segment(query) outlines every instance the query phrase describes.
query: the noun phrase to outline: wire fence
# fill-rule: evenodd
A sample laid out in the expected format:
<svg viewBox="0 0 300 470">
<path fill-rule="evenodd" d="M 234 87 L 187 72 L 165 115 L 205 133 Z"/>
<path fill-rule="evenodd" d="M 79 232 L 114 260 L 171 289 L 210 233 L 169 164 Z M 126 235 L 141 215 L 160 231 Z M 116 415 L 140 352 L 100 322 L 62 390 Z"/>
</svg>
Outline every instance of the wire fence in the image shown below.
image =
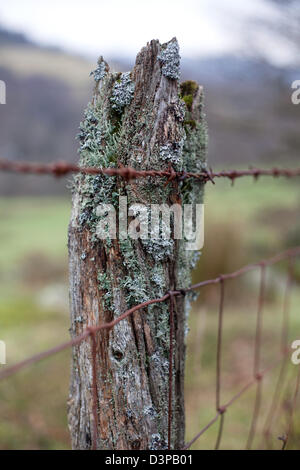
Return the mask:
<svg viewBox="0 0 300 470">
<path fill-rule="evenodd" d="M 168 448 L 171 449 L 172 419 L 173 410 L 172 397 L 173 362 L 174 354 L 174 310 L 177 298 L 185 295 L 189 292 L 203 288 L 209 285 L 220 285 L 220 294 L 217 335 L 216 368 L 215 409 L 216 414 L 191 440 L 184 445 L 183 450 L 187 450 L 214 424 L 219 421 L 219 428 L 215 448 L 219 450 L 222 440 L 226 411 L 242 396 L 252 387 L 256 387 L 254 407 L 252 412 L 251 423 L 245 449 L 251 449 L 257 432 L 257 424 L 262 404 L 262 382 L 265 376 L 277 367 L 281 365 L 263 430 L 263 436 L 267 445 L 270 441 L 272 427 L 279 401 L 280 394 L 284 384 L 290 351 L 288 340 L 290 302 L 291 290 L 294 278 L 294 261 L 300 254 L 300 246 L 280 253 L 273 257 L 253 264 L 249 264 L 234 272 L 220 275 L 216 278 L 200 282 L 184 289 L 170 290 L 164 296 L 141 303 L 131 308 L 110 322 L 88 327 L 78 336 L 69 341 L 37 354 L 6 368 L 0 372 L 0 380 L 10 377 L 19 371 L 31 365 L 81 343 L 87 340 L 91 340 L 92 371 L 93 421 L 92 448 L 96 450 L 99 428 L 97 377 L 97 334 L 103 330 L 109 331 L 120 322 L 131 316 L 136 312 L 142 310 L 147 314 L 147 306 L 164 302 L 169 302 L 169 333 L 170 337 L 169 360 L 169 371 L 168 378 L 169 382 L 168 411 Z M 257 309 L 254 355 L 253 359 L 254 363 L 252 378 L 228 402 L 221 402 L 222 382 L 222 355 L 223 327 L 225 310 L 224 303 L 226 285 L 229 280 L 235 279 L 255 269 L 260 269 L 260 284 Z M 219 173 L 210 172 L 194 173 L 177 173 L 171 167 L 166 171 L 138 171 L 131 168 L 108 168 L 104 169 L 90 168 L 84 168 L 64 163 L 57 163 L 49 165 L 41 165 L 0 160 L 0 170 L 20 173 L 49 174 L 60 176 L 76 172 L 81 172 L 87 174 L 105 174 L 109 176 L 119 176 L 128 180 L 141 177 L 165 177 L 170 181 L 174 179 L 196 178 L 206 182 L 222 177 L 233 180 L 242 176 L 252 176 L 257 179 L 260 175 L 292 177 L 300 175 L 300 169 L 276 169 L 263 170 L 257 169 L 224 171 Z M 266 292 L 266 268 L 282 261 L 288 261 L 287 277 L 284 297 L 283 318 L 281 329 L 280 353 L 277 359 L 264 370 L 261 365 L 262 323 Z M 293 430 L 293 420 L 300 388 L 300 367 L 298 367 L 295 389 L 289 414 L 286 430 L 280 438 L 282 442 L 282 450 L 286 449 Z"/>
<path fill-rule="evenodd" d="M 214 179 L 219 178 L 228 178 L 233 182 L 238 178 L 245 176 L 252 176 L 255 180 L 262 176 L 269 176 L 276 177 L 283 176 L 288 178 L 300 176 L 300 168 L 289 169 L 285 168 L 275 168 L 268 169 L 250 168 L 246 170 L 233 170 L 217 172 L 210 170 L 195 173 L 182 171 L 177 173 L 170 164 L 168 170 L 137 170 L 130 167 L 121 166 L 118 168 L 110 168 L 82 167 L 61 161 L 50 164 L 40 164 L 24 162 L 14 162 L 4 159 L 0 159 L 0 171 L 41 175 L 51 175 L 59 177 L 74 173 L 80 173 L 94 175 L 119 176 L 127 180 L 151 177 L 165 177 L 169 181 L 177 180 L 182 181 L 188 178 L 192 178 L 206 182 L 210 181 L 214 184 Z"/>
</svg>

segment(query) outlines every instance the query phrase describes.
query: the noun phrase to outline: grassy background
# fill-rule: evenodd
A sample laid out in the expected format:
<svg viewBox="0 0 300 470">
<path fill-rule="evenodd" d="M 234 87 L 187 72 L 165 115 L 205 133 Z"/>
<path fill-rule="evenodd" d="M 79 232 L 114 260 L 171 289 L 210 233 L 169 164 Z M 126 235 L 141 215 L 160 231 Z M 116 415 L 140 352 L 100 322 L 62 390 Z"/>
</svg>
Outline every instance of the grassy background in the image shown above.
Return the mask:
<svg viewBox="0 0 300 470">
<path fill-rule="evenodd" d="M 1 198 L 0 203 L 0 339 L 6 341 L 8 365 L 67 339 L 69 335 L 67 272 L 67 227 L 70 211 L 70 200 L 58 198 Z M 194 273 L 194 281 L 216 277 L 219 273 L 231 272 L 246 263 L 255 261 L 300 243 L 299 207 L 300 203 L 300 189 L 296 180 L 262 178 L 258 183 L 246 178 L 236 182 L 233 189 L 228 181 L 218 181 L 215 186 L 206 185 L 205 246 L 199 264 Z M 66 419 L 66 404 L 68 392 L 70 352 L 66 352 L 29 368 L 0 384 L 0 449 L 64 449 L 70 447 Z M 214 416 L 215 359 L 219 287 L 203 288 L 190 316 L 190 332 L 188 338 L 186 383 L 187 441 Z M 240 279 L 228 282 L 226 286 L 226 304 L 224 325 L 222 402 L 226 401 L 246 383 L 252 374 L 255 322 L 259 278 L 257 272 L 252 272 Z M 263 364 L 267 365 L 278 352 L 284 288 L 286 279 L 284 262 L 268 270 L 268 289 L 264 315 Z M 221 448 L 244 449 L 249 428 L 255 390 L 251 389 L 227 411 Z M 284 434 L 297 369 L 291 364 L 272 431 L 272 444 L 274 448 L 281 448 L 277 436 Z M 296 264 L 296 282 L 291 300 L 291 340 L 300 339 L 299 292 L 300 267 Z M 259 431 L 264 421 L 276 379 L 277 368 L 263 383 L 263 405 L 259 423 Z M 216 424 L 193 445 L 195 449 L 214 448 L 217 429 Z M 295 437 L 290 442 L 290 447 L 299 448 L 300 426 L 298 413 L 295 419 Z M 259 432 L 254 447 L 261 448 L 264 443 Z"/>
</svg>

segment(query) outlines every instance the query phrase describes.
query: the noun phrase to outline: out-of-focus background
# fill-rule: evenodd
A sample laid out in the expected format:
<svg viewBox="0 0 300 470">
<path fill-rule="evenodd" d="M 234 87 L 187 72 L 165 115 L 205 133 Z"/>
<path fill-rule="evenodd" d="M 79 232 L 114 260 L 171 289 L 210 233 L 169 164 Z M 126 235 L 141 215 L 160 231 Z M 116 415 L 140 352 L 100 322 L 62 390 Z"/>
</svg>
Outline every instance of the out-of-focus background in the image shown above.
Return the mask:
<svg viewBox="0 0 300 470">
<path fill-rule="evenodd" d="M 76 133 L 85 107 L 91 96 L 93 81 L 88 74 L 94 69 L 98 55 L 103 55 L 115 70 L 125 71 L 132 67 L 136 54 L 149 39 L 157 38 L 164 42 L 176 35 L 181 46 L 182 64 L 182 79 L 194 79 L 204 86 L 206 95 L 206 110 L 209 129 L 209 163 L 215 170 L 253 166 L 299 166 L 300 136 L 300 107 L 291 103 L 292 82 L 300 77 L 299 41 L 300 37 L 300 0 L 222 0 L 108 1 L 104 0 L 68 1 L 11 0 L 7 2 L 0 1 L 0 79 L 6 82 L 8 103 L 0 106 L 0 157 L 48 163 L 60 159 L 77 162 Z M 67 227 L 70 211 L 70 195 L 65 178 L 59 182 L 54 178 L 0 174 L 0 339 L 7 343 L 7 363 L 11 364 L 68 338 Z M 258 182 L 243 178 L 232 188 L 228 182 L 219 181 L 206 187 L 205 247 L 193 280 L 211 278 L 300 243 L 300 197 L 299 180 L 261 178 Z M 0 384 L 0 449 L 64 449 L 70 446 L 66 421 L 66 407 L 70 355 L 68 351 L 35 366 Z M 191 331 L 188 337 L 186 386 L 187 440 L 214 416 L 214 393 L 218 287 L 202 290 L 190 316 Z M 227 291 L 224 331 L 224 402 L 245 384 L 251 375 L 253 364 L 254 331 L 259 279 L 256 272 L 230 283 Z M 281 264 L 268 271 L 268 285 L 264 324 L 263 363 L 267 364 L 279 350 L 279 339 L 285 281 L 285 266 Z M 222 449 L 244 449 L 253 407 L 254 391 L 249 391 L 226 415 Z M 297 366 L 290 365 L 272 430 L 272 446 L 276 449 L 282 445 L 277 437 L 285 433 Z M 296 277 L 291 303 L 290 340 L 300 339 L 299 292 L 300 266 L 296 263 Z M 263 405 L 258 427 L 261 432 L 278 370 L 264 381 Z M 213 448 L 217 429 L 214 425 L 192 448 Z M 298 413 L 295 418 L 291 448 L 299 448 L 300 425 Z M 259 432 L 254 447 L 264 447 L 264 442 Z"/>
</svg>

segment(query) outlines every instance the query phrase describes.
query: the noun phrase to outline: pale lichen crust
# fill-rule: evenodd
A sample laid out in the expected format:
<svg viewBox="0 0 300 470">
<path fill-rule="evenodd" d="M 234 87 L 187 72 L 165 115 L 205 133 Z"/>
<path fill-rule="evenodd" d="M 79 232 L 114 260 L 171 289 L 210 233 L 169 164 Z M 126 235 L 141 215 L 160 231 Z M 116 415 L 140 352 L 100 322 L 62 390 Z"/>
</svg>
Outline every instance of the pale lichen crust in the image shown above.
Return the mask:
<svg viewBox="0 0 300 470">
<path fill-rule="evenodd" d="M 162 64 L 162 72 L 165 77 L 177 80 L 180 78 L 180 63 L 179 46 L 175 37 L 173 40 L 166 44 L 165 48 L 162 51 L 158 58 Z"/>
<path fill-rule="evenodd" d="M 98 61 L 97 68 L 93 71 L 91 71 L 90 76 L 93 76 L 95 81 L 97 82 L 103 79 L 105 76 L 107 72 L 107 65 L 103 59 L 103 57 L 101 56 Z"/>
<path fill-rule="evenodd" d="M 112 105 L 112 109 L 122 113 L 123 108 L 130 103 L 133 97 L 134 91 L 134 84 L 131 79 L 130 72 L 121 73 L 121 77 L 117 81 L 114 86 L 112 97 L 110 98 Z"/>
</svg>

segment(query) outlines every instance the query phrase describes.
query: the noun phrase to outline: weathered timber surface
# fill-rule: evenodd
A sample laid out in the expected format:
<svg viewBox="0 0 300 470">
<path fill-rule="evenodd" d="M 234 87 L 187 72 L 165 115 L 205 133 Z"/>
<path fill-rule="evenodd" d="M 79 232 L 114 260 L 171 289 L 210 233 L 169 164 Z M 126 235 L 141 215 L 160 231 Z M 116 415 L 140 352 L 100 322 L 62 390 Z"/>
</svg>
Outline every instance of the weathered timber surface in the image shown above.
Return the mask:
<svg viewBox="0 0 300 470">
<path fill-rule="evenodd" d="M 185 287 L 190 283 L 190 272 L 195 262 L 195 252 L 185 251 L 183 240 L 137 239 L 117 235 L 116 239 L 100 240 L 97 236 L 97 225 L 104 218 L 96 211 L 100 203 L 113 204 L 118 213 L 119 196 L 127 196 L 128 207 L 135 203 L 150 204 L 164 204 L 203 202 L 203 184 L 198 181 L 172 181 L 167 186 L 164 178 L 151 178 L 129 182 L 117 177 L 82 175 L 75 176 L 73 188 L 73 202 L 69 233 L 71 336 L 76 336 L 89 326 L 110 321 L 135 304 L 160 296 L 170 289 Z M 202 88 L 192 81 L 179 85 L 179 54 L 177 41 L 174 39 L 163 45 L 154 39 L 138 54 L 134 69 L 129 73 L 112 73 L 101 57 L 94 73 L 95 91 L 80 127 L 80 164 L 84 166 L 106 167 L 131 166 L 137 169 L 165 169 L 172 165 L 175 170 L 198 171 L 205 169 L 206 129 L 202 109 Z M 110 331 L 102 331 L 97 334 L 97 407 L 99 425 L 97 443 L 97 449 L 166 449 L 168 444 L 169 303 L 161 303 L 139 311 L 118 324 Z M 93 436 L 91 344 L 88 340 L 73 348 L 70 392 L 68 412 L 72 444 L 73 449 L 91 449 Z M 184 441 L 184 368 L 188 305 L 190 298 L 176 299 L 174 344 L 173 407 L 171 448 L 180 449 Z M 130 220 L 134 220 L 136 214 L 133 210 Z"/>
</svg>

